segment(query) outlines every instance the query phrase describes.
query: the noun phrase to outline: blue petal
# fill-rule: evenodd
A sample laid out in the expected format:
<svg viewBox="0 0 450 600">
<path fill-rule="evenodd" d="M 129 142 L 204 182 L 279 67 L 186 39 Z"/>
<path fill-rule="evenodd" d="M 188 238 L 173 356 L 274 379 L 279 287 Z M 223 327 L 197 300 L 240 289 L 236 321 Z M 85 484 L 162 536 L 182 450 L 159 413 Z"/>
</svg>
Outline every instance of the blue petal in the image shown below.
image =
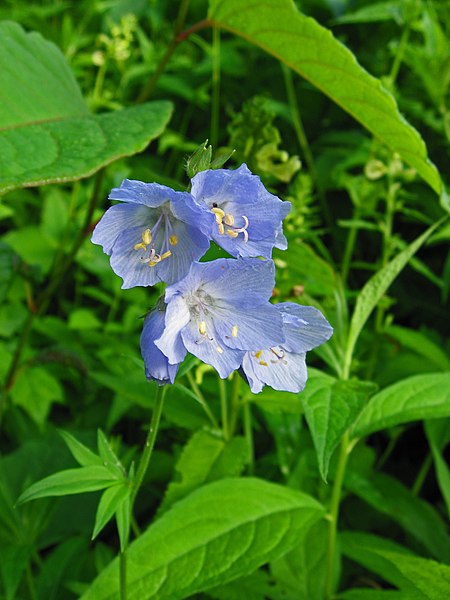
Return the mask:
<svg viewBox="0 0 450 600">
<path fill-rule="evenodd" d="M 298 353 L 304 353 L 320 345 L 329 339 L 333 333 L 333 329 L 319 310 L 310 306 L 303 306 L 288 302 L 275 305 L 282 314 L 284 323 L 284 331 L 286 338 L 283 347 L 290 351 Z"/>
<path fill-rule="evenodd" d="M 202 336 L 199 332 L 197 325 L 193 320 L 188 326 L 184 328 L 181 335 L 186 349 L 192 354 L 204 362 L 214 367 L 217 371 L 222 379 L 224 379 L 240 366 L 244 356 L 244 352 L 239 350 L 231 349 L 221 343 L 215 330 L 213 323 L 209 322 L 207 325 L 207 334 Z"/>
<path fill-rule="evenodd" d="M 255 353 L 247 352 L 243 360 L 242 368 L 249 382 L 252 393 L 259 393 L 266 384 L 276 390 L 297 393 L 304 389 L 307 379 L 307 372 L 305 360 L 305 354 L 285 353 L 283 358 L 282 348 L 274 348 L 273 351 L 269 350 L 264 351 L 256 357 Z"/>
<path fill-rule="evenodd" d="M 124 204 L 120 204 L 109 208 L 96 226 L 92 235 L 91 241 L 95 244 L 101 245 L 106 254 L 111 254 L 112 248 L 118 236 L 123 230 L 139 226 L 144 229 L 154 222 L 151 209 L 143 206 L 139 206 Z"/>
<path fill-rule="evenodd" d="M 177 296 L 172 298 L 167 305 L 164 330 L 159 338 L 154 341 L 156 345 L 168 359 L 170 364 L 174 364 L 181 363 L 185 357 L 187 352 L 182 339 L 181 334 L 182 329 L 190 322 L 190 314 L 187 304 L 181 296 Z"/>
<path fill-rule="evenodd" d="M 155 183 L 146 183 L 136 180 L 132 180 L 124 179 L 119 188 L 112 189 L 108 199 L 121 200 L 126 202 L 139 204 L 154 208 L 159 206 L 176 198 L 178 194 L 185 194 L 182 192 L 177 192 L 166 186 Z"/>
<path fill-rule="evenodd" d="M 150 380 L 155 380 L 160 384 L 173 383 L 178 370 L 178 364 L 171 365 L 166 357 L 155 344 L 155 339 L 159 338 L 164 329 L 165 319 L 165 312 L 158 307 L 148 314 L 145 320 L 140 342 L 142 356 L 144 360 L 146 377 Z"/>
<path fill-rule="evenodd" d="M 200 204 L 190 193 L 178 192 L 176 196 L 171 201 L 171 211 L 176 218 L 192 226 L 196 231 L 200 230 L 209 240 L 215 222 L 215 218 L 212 212 L 202 203 Z"/>
</svg>

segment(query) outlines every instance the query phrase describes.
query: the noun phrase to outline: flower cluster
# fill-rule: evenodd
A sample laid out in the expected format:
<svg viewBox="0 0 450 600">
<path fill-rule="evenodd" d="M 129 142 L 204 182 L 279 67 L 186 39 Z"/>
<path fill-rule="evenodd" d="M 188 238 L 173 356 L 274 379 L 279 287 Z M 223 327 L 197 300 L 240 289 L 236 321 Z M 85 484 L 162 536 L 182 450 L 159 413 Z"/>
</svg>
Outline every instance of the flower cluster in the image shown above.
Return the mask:
<svg viewBox="0 0 450 600">
<path fill-rule="evenodd" d="M 281 225 L 290 209 L 290 204 L 269 193 L 259 179 L 244 164 L 236 170 L 217 169 L 201 171 L 192 178 L 191 193 L 175 191 L 163 185 L 124 180 L 119 188 L 114 188 L 109 197 L 122 202 L 109 208 L 94 230 L 92 241 L 102 246 L 105 253 L 109 255 L 112 269 L 123 279 L 123 288 L 153 285 L 159 281 L 167 284 L 164 297 L 146 317 L 141 338 L 141 349 L 147 377 L 161 384 L 173 383 L 179 366 L 188 352 L 214 367 L 222 379 L 239 369 L 253 392 L 259 393 L 266 384 L 278 390 L 297 392 L 304 388 L 307 379 L 305 353 L 325 341 L 332 335 L 332 328 L 318 310 L 288 302 L 274 305 L 269 302 L 275 283 L 275 267 L 271 258 L 273 248 L 287 249 L 287 242 Z M 208 249 L 212 240 L 235 258 L 198 262 Z"/>
</svg>

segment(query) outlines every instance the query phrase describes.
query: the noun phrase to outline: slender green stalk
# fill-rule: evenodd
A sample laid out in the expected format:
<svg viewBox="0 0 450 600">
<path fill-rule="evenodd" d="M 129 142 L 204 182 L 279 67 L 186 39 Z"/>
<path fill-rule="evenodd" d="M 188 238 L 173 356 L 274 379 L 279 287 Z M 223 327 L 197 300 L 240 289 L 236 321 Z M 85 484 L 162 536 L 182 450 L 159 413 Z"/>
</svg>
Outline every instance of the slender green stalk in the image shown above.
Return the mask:
<svg viewBox="0 0 450 600">
<path fill-rule="evenodd" d="M 391 83 L 394 84 L 397 78 L 399 71 L 401 65 L 403 60 L 405 50 L 408 42 L 411 29 L 410 28 L 409 23 L 404 29 L 402 33 L 397 51 L 388 77 Z"/>
<path fill-rule="evenodd" d="M 144 480 L 150 461 L 154 447 L 158 431 L 164 403 L 164 399 L 167 387 L 165 386 L 158 386 L 156 392 L 155 403 L 149 428 L 143 452 L 138 467 L 133 484 L 130 501 L 130 521 L 133 522 L 134 506 L 135 500 Z M 126 600 L 127 596 L 127 550 L 128 542 L 123 550 L 120 554 L 120 600 Z"/>
<path fill-rule="evenodd" d="M 333 593 L 333 578 L 336 549 L 336 545 L 340 505 L 343 483 L 347 462 L 350 452 L 349 434 L 345 433 L 341 441 L 340 450 L 333 486 L 330 504 L 330 510 L 329 514 L 330 522 L 328 536 L 326 558 L 325 585 L 325 600 L 331 600 Z"/>
<path fill-rule="evenodd" d="M 37 595 L 32 570 L 30 561 L 28 561 L 26 568 L 26 578 L 29 594 L 31 600 L 37 600 Z"/>
<path fill-rule="evenodd" d="M 218 383 L 219 381 L 219 389 L 221 409 L 221 416 L 223 436 L 225 440 L 229 440 L 229 432 L 228 425 L 229 427 L 228 414 L 228 405 L 226 389 L 226 384 L 223 379 L 219 378 Z"/>
<path fill-rule="evenodd" d="M 248 448 L 248 472 L 251 476 L 254 472 L 254 443 L 253 434 L 252 419 L 251 406 L 250 402 L 245 402 L 243 405 L 243 418 L 244 432 L 245 438 L 247 442 Z"/>
<path fill-rule="evenodd" d="M 215 429 L 219 429 L 219 425 L 215 417 L 205 399 L 191 372 L 187 372 L 186 376 L 192 389 L 196 395 L 199 402 L 210 420 L 212 425 Z"/>
<path fill-rule="evenodd" d="M 342 261 L 341 272 L 342 285 L 345 287 L 348 277 L 350 269 L 351 261 L 356 243 L 358 233 L 358 229 L 356 227 L 352 227 L 349 231 L 347 238 Z M 353 217 L 354 219 L 358 219 L 358 212 L 355 210 Z"/>
<path fill-rule="evenodd" d="M 414 496 L 418 496 L 426 478 L 431 467 L 433 462 L 433 457 L 431 452 L 428 453 L 421 467 L 414 483 L 411 491 Z"/>
<path fill-rule="evenodd" d="M 212 69 L 212 84 L 211 107 L 211 120 L 210 141 L 214 150 L 218 144 L 219 126 L 220 91 L 220 31 L 217 27 L 213 27 L 212 61 L 213 68 Z"/>
<path fill-rule="evenodd" d="M 230 405 L 231 410 L 229 428 L 229 437 L 231 438 L 235 431 L 239 412 L 240 406 L 239 400 L 240 392 L 241 378 L 238 372 L 236 370 L 233 375 L 231 396 Z"/>
</svg>

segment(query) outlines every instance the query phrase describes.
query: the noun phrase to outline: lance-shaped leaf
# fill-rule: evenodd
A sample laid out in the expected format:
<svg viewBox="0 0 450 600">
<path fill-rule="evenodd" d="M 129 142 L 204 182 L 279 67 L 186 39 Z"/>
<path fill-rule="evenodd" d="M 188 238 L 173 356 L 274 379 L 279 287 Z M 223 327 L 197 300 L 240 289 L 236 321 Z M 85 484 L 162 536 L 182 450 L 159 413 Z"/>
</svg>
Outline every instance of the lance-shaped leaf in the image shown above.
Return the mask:
<svg viewBox="0 0 450 600">
<path fill-rule="evenodd" d="M 163 131 L 171 115 L 172 105 L 168 101 L 153 102 L 111 113 L 94 115 L 90 113 L 77 84 L 63 55 L 57 47 L 37 33 L 27 33 L 16 23 L 5 21 L 0 23 L 0 193 L 19 187 L 39 185 L 73 180 L 88 176 L 107 164 L 123 156 L 131 155 L 142 150 Z"/>
<path fill-rule="evenodd" d="M 143 600 L 182 599 L 253 572 L 261 565 L 280 556 L 295 546 L 300 535 L 324 515 L 323 508 L 311 497 L 281 486 L 253 478 L 225 479 L 204 486 L 178 502 L 128 547 L 128 600 Z M 83 596 L 81 600 L 119 600 L 119 562 L 117 558 L 101 573 Z"/>
<path fill-rule="evenodd" d="M 420 135 L 400 114 L 394 98 L 382 85 L 380 81 L 373 77 L 359 65 L 354 55 L 325 28 L 319 25 L 315 20 L 300 13 L 292 0 L 267 0 L 261 3 L 250 0 L 210 0 L 209 18 L 216 26 L 241 36 L 271 54 L 305 78 L 339 105 L 379 139 L 401 155 L 439 195 L 444 191 L 437 169 L 427 158 L 426 146 Z"/>
</svg>

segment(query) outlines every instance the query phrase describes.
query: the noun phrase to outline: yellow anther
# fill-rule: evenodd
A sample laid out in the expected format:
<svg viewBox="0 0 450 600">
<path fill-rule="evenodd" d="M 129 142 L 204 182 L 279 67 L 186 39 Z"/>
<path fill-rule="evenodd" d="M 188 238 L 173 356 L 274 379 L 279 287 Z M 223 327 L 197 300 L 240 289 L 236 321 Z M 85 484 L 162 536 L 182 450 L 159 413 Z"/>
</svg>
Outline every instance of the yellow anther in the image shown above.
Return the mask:
<svg viewBox="0 0 450 600">
<path fill-rule="evenodd" d="M 171 256 L 171 254 L 172 254 L 170 250 L 164 253 L 160 256 L 160 261 L 165 259 Z"/>
<path fill-rule="evenodd" d="M 142 234 L 142 240 L 143 242 L 146 246 L 150 244 L 152 240 L 152 237 L 150 229 L 146 229 Z"/>
<path fill-rule="evenodd" d="M 215 214 L 216 222 L 217 224 L 221 224 L 223 219 L 225 215 L 225 212 L 221 209 L 217 207 L 215 207 L 211 209 L 214 214 Z"/>
<path fill-rule="evenodd" d="M 232 337 L 235 337 L 235 339 L 238 335 L 238 327 L 239 326 L 235 325 L 232 327 L 232 331 L 231 333 Z"/>
<path fill-rule="evenodd" d="M 146 250 L 147 247 L 142 241 L 134 246 L 134 250 L 138 250 L 141 249 Z"/>
<path fill-rule="evenodd" d="M 216 350 L 219 354 L 223 354 L 224 351 L 223 350 L 219 345 L 218 347 L 217 345 Z"/>
<path fill-rule="evenodd" d="M 268 363 L 265 361 L 261 361 L 263 360 L 259 361 L 259 364 L 262 366 L 268 366 Z"/>
<path fill-rule="evenodd" d="M 224 219 L 225 224 L 229 226 L 233 226 L 234 224 L 234 216 L 230 213 L 226 213 Z"/>
<path fill-rule="evenodd" d="M 198 328 L 201 335 L 205 335 L 206 333 L 206 322 L 204 321 L 200 321 L 199 324 Z"/>
<path fill-rule="evenodd" d="M 157 265 L 160 261 L 159 256 L 158 259 L 155 259 L 151 260 L 147 263 L 149 267 L 153 267 Z"/>
<path fill-rule="evenodd" d="M 178 244 L 178 237 L 176 235 L 172 235 L 169 237 L 169 241 L 170 245 L 175 246 Z"/>
<path fill-rule="evenodd" d="M 222 223 L 218 223 L 218 230 L 220 235 L 223 235 L 225 231 L 224 226 Z"/>
<path fill-rule="evenodd" d="M 255 352 L 255 356 L 258 360 L 260 358 L 262 354 L 262 350 L 257 351 Z"/>
<path fill-rule="evenodd" d="M 227 229 L 226 231 L 227 235 L 231 237 L 232 238 L 237 238 L 238 236 L 238 232 L 230 229 Z"/>
</svg>

